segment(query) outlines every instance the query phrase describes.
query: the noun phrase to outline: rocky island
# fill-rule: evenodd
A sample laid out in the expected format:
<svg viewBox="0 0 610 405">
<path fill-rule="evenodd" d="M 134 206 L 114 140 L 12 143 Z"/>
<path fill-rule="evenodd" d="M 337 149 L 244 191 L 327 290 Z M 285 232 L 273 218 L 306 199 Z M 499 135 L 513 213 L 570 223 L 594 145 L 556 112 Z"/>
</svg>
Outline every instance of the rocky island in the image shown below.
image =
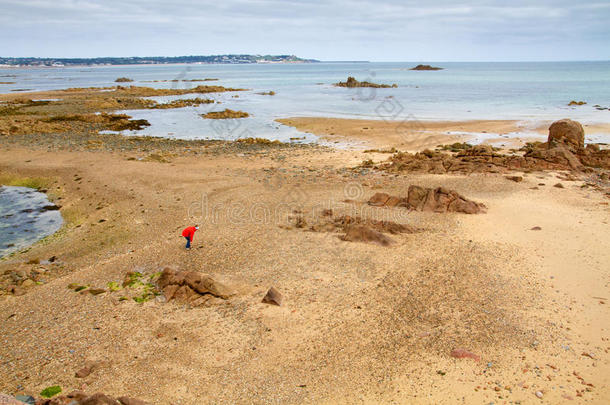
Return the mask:
<svg viewBox="0 0 610 405">
<path fill-rule="evenodd" d="M 436 67 L 429 65 L 420 64 L 416 66 L 410 69 L 410 70 L 419 71 L 431 71 L 441 70 L 445 69 L 440 67 Z"/>
<path fill-rule="evenodd" d="M 399 87 L 395 84 L 390 85 L 386 84 L 378 84 L 366 81 L 361 82 L 350 76 L 345 82 L 339 82 L 334 84 L 334 86 L 339 87 L 356 88 L 360 87 L 381 88 L 395 88 Z"/>
</svg>

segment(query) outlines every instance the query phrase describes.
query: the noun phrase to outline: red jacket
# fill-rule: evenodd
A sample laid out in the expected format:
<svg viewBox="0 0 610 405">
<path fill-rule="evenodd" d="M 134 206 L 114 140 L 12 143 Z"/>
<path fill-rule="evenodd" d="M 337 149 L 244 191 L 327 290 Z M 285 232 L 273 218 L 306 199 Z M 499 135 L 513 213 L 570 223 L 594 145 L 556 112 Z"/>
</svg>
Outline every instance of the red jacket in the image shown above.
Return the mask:
<svg viewBox="0 0 610 405">
<path fill-rule="evenodd" d="M 192 226 L 185 228 L 182 232 L 182 236 L 185 237 L 189 238 L 189 239 L 192 243 L 194 235 L 197 230 L 194 226 Z"/>
</svg>

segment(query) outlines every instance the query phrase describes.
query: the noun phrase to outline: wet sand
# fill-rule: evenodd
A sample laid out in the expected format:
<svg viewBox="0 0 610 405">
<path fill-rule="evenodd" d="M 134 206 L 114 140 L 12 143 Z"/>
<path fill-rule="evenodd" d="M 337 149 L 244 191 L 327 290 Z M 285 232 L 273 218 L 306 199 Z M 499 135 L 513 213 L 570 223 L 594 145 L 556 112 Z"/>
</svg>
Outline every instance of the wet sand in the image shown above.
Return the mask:
<svg viewBox="0 0 610 405">
<path fill-rule="evenodd" d="M 419 151 L 427 148 L 432 149 L 441 144 L 447 144 L 457 142 L 467 142 L 482 138 L 481 143 L 486 143 L 503 149 L 520 148 L 527 142 L 544 141 L 548 133 L 548 128 L 551 122 L 545 122 L 532 126 L 524 121 L 504 120 L 439 121 L 429 121 L 407 120 L 400 121 L 386 120 L 369 120 L 313 117 L 280 118 L 277 121 L 285 125 L 292 126 L 303 132 L 312 133 L 331 143 L 344 143 L 356 148 L 396 149 L 412 152 Z M 610 134 L 610 124 L 584 125 L 587 133 L 600 133 Z"/>
<path fill-rule="evenodd" d="M 545 402 L 604 403 L 610 398 L 608 345 L 610 254 L 608 198 L 599 192 L 581 188 L 582 181 L 563 181 L 553 172 L 523 174 L 523 182 L 513 183 L 501 175 L 395 175 L 365 170 L 348 170 L 371 156 L 360 150 L 339 150 L 313 146 L 304 148 L 211 149 L 204 144 L 164 144 L 166 163 L 148 158 L 154 146 L 130 150 L 121 143 L 110 149 L 69 150 L 33 137 L 1 145 L 0 171 L 4 176 L 45 178 L 68 224 L 52 240 L 0 262 L 0 274 L 37 269 L 45 275 L 42 284 L 25 288 L 25 295 L 0 294 L 0 392 L 36 394 L 49 385 L 61 385 L 65 392 L 75 389 L 141 398 L 155 404 L 246 403 L 440 403 L 539 402 L 537 391 Z M 487 214 L 476 215 L 399 212 L 400 208 L 374 208 L 366 214 L 426 228 L 422 233 L 390 236 L 398 243 L 391 247 L 341 241 L 336 235 L 287 228 L 295 211 L 308 215 L 321 204 L 345 213 L 377 192 L 403 195 L 410 184 L 448 187 L 488 206 Z M 75 293 L 66 286 L 73 283 L 102 287 L 122 279 L 127 271 L 157 272 L 165 266 L 205 272 L 237 289 L 237 296 L 220 305 L 194 308 L 174 302 L 120 300 L 121 291 L 96 295 Z M 379 127 L 373 131 L 375 146 L 415 149 L 447 143 L 442 134 L 402 140 Z M 435 124 L 434 129 L 509 131 L 514 124 L 508 120 L 485 124 Z M 184 251 L 180 229 L 197 222 L 201 225 L 192 250 Z M 73 374 L 91 358 L 108 362 L 83 380 Z M 268 287 L 275 286 L 285 297 L 281 307 L 260 303 Z M 449 356 L 456 347 L 481 356 L 481 361 Z M 310 127 L 331 132 L 330 120 L 321 120 Z M 55 264 L 26 264 L 53 256 L 59 258 Z M 371 126 L 349 121 L 350 133 L 359 133 L 358 126 Z M 214 213 L 206 220 L 201 212 Z M 552 187 L 560 181 L 565 188 Z"/>
</svg>

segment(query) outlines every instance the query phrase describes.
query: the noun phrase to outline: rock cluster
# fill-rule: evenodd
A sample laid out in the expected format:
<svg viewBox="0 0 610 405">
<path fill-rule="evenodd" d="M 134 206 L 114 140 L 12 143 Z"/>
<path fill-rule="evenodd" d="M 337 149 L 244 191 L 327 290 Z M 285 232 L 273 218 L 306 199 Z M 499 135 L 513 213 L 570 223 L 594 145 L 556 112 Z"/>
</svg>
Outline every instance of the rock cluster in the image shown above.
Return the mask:
<svg viewBox="0 0 610 405">
<path fill-rule="evenodd" d="M 200 115 L 204 118 L 209 119 L 228 119 L 241 118 L 245 118 L 249 117 L 249 113 L 242 111 L 236 111 L 229 109 L 225 109 L 224 111 L 220 111 L 210 112 Z"/>
<path fill-rule="evenodd" d="M 346 228 L 345 235 L 340 238 L 345 241 L 356 242 L 363 242 L 374 243 L 383 246 L 388 246 L 392 244 L 393 240 L 384 234 L 364 225 L 353 225 Z"/>
<path fill-rule="evenodd" d="M 174 300 L 183 302 L 187 302 L 193 306 L 208 305 L 220 302 L 227 299 L 236 293 L 233 290 L 222 283 L 215 280 L 208 275 L 197 272 L 187 272 L 174 270 L 170 268 L 165 268 L 162 272 L 157 282 L 167 301 Z"/>
<path fill-rule="evenodd" d="M 425 211 L 442 213 L 447 212 L 459 212 L 469 214 L 473 214 L 484 213 L 486 209 L 485 205 L 468 199 L 462 196 L 455 191 L 440 187 L 434 189 L 411 185 L 408 190 L 407 197 L 398 197 L 383 193 L 377 193 L 370 198 L 368 202 L 371 206 L 403 207 L 419 211 Z"/>
<path fill-rule="evenodd" d="M 610 169 L 610 150 L 600 150 L 597 145 L 589 145 L 584 148 L 584 131 L 580 123 L 566 119 L 555 122 L 550 126 L 548 139 L 546 143 L 529 144 L 524 149 L 524 155 L 509 155 L 498 153 L 489 145 L 477 145 L 454 154 L 427 150 L 413 154 L 409 153 L 397 153 L 390 158 L 389 162 L 378 167 L 384 170 L 395 171 L 421 172 L 439 174 L 457 172 L 462 173 L 485 172 L 495 173 L 513 170 L 561 170 L 590 171 L 594 168 Z"/>
<path fill-rule="evenodd" d="M 429 65 L 420 64 L 416 66 L 410 69 L 410 70 L 421 71 L 430 71 L 443 70 L 443 68 L 437 67 L 436 67 Z"/>
<path fill-rule="evenodd" d="M 37 259 L 33 259 L 27 263 L 23 263 L 14 268 L 6 270 L 0 275 L 0 296 L 6 293 L 18 296 L 26 294 L 27 290 L 45 281 L 50 274 L 52 270 L 58 271 L 62 266 L 55 256 L 49 259 L 41 261 Z"/>
<path fill-rule="evenodd" d="M 339 82 L 334 84 L 334 86 L 339 87 L 356 88 L 360 87 L 383 88 L 395 88 L 399 87 L 395 84 L 390 85 L 386 84 L 378 84 L 366 81 L 361 82 L 350 76 L 345 82 Z"/>
<path fill-rule="evenodd" d="M 88 395 L 81 391 L 75 391 L 68 394 L 48 399 L 40 399 L 35 402 L 36 405 L 148 405 L 148 403 L 144 401 L 125 396 L 123 396 L 116 398 L 110 396 L 102 393 L 96 393 L 92 395 Z"/>
<path fill-rule="evenodd" d="M 314 232 L 344 233 L 339 238 L 344 241 L 357 242 L 367 242 L 374 243 L 384 246 L 388 246 L 392 244 L 393 240 L 385 234 L 417 233 L 423 231 L 413 226 L 390 221 L 371 219 L 367 219 L 357 216 L 344 215 L 334 216 L 333 210 L 325 210 L 322 214 L 321 218 L 316 218 L 312 225 L 308 225 L 306 220 L 301 216 L 295 217 L 295 227 Z"/>
</svg>

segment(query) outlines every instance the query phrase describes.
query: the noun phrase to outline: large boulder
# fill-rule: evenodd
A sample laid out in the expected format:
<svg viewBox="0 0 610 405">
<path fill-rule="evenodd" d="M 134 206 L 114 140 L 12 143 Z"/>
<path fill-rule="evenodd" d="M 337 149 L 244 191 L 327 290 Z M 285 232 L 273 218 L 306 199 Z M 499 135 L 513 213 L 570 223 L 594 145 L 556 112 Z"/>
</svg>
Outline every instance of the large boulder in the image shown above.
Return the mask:
<svg viewBox="0 0 610 405">
<path fill-rule="evenodd" d="M 476 214 L 485 212 L 485 205 L 468 199 L 454 191 L 439 187 L 435 189 L 411 185 L 408 190 L 407 198 L 393 197 L 383 193 L 377 193 L 369 200 L 369 204 L 375 206 L 396 206 L 387 203 L 394 200 L 401 201 L 400 205 L 414 210 L 436 212 L 457 212 L 469 214 Z"/>
<path fill-rule="evenodd" d="M 203 304 L 213 297 L 220 299 L 227 299 L 236 293 L 231 288 L 207 275 L 199 272 L 187 272 L 174 270 L 170 268 L 165 268 L 161 274 L 157 283 L 164 294 L 167 301 L 174 299 L 181 301 L 186 301 L 197 304 Z"/>
<path fill-rule="evenodd" d="M 549 128 L 548 143 L 548 147 L 551 148 L 563 143 L 571 150 L 579 150 L 584 148 L 584 130 L 582 126 L 579 122 L 568 119 L 563 119 L 558 121 L 553 122 Z"/>
</svg>

